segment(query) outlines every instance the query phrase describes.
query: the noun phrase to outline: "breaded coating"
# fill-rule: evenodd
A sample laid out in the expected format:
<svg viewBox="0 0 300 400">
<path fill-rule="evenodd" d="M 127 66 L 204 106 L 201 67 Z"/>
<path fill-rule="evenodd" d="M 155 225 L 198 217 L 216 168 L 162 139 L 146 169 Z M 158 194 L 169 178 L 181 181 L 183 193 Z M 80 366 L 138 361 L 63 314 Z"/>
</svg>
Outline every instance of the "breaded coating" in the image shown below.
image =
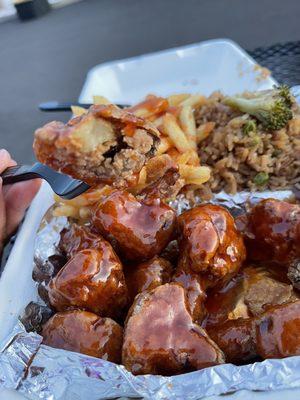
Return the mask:
<svg viewBox="0 0 300 400">
<path fill-rule="evenodd" d="M 66 124 L 55 121 L 47 124 L 36 131 L 33 147 L 38 160 L 54 169 L 70 175 L 75 178 L 80 179 L 91 185 L 95 185 L 101 183 L 112 184 L 118 187 L 129 187 L 134 185 L 138 182 L 139 173 L 149 158 L 154 157 L 159 141 L 159 131 L 149 122 L 113 105 L 93 105 L 86 114 L 73 118 Z"/>
</svg>

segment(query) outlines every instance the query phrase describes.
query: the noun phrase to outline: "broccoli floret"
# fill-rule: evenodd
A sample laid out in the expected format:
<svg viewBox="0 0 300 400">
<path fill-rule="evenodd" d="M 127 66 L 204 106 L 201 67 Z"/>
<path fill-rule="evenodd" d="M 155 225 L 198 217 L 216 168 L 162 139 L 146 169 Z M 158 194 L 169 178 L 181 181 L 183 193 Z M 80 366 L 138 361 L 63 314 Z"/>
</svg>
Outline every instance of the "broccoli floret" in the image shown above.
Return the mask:
<svg viewBox="0 0 300 400">
<path fill-rule="evenodd" d="M 257 126 L 255 121 L 253 120 L 247 120 L 242 127 L 243 134 L 245 135 L 249 135 L 250 132 L 256 132 L 257 130 Z"/>
<path fill-rule="evenodd" d="M 288 86 L 280 86 L 270 90 L 256 92 L 254 98 L 246 98 L 239 96 L 228 97 L 224 99 L 224 104 L 229 106 L 242 112 L 247 113 L 254 117 L 262 123 L 263 127 L 267 130 L 277 130 L 283 128 L 293 116 L 291 108 L 292 104 L 292 100 Z"/>
</svg>

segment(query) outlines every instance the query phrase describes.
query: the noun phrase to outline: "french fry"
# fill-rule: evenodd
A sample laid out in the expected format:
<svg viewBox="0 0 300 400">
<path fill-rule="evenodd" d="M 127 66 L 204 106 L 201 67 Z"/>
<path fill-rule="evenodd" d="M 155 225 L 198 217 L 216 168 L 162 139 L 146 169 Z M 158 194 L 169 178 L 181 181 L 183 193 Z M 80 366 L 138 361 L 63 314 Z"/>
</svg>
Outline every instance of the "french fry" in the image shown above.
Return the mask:
<svg viewBox="0 0 300 400">
<path fill-rule="evenodd" d="M 160 97 L 153 95 L 148 95 L 145 100 L 127 109 L 130 113 L 131 112 L 140 117 L 146 118 L 150 118 L 150 119 L 158 114 L 159 114 L 166 111 L 169 106 L 168 100 L 162 97 Z"/>
<path fill-rule="evenodd" d="M 193 113 L 192 107 L 185 105 L 187 106 L 183 106 L 179 116 L 180 123 L 182 128 L 191 144 L 191 145 L 195 150 L 197 146 L 196 139 L 196 126 L 195 119 Z"/>
<path fill-rule="evenodd" d="M 178 150 L 179 152 L 184 153 L 187 151 L 191 150 L 192 146 L 177 122 L 176 118 L 171 114 L 168 113 L 164 115 L 163 122 L 163 130 L 165 134 L 169 137 L 173 144 Z"/>
<path fill-rule="evenodd" d="M 193 150 L 191 153 L 191 158 L 190 156 L 189 164 L 196 166 L 199 166 L 200 164 L 200 160 L 198 154 L 196 150 Z"/>
<path fill-rule="evenodd" d="M 80 219 L 85 220 L 89 220 L 89 218 L 91 215 L 91 209 L 88 207 L 81 207 L 79 210 L 79 215 Z"/>
<path fill-rule="evenodd" d="M 150 116 L 152 114 L 145 108 L 139 108 L 133 111 L 132 112 L 137 116 L 142 118 L 146 118 Z"/>
<path fill-rule="evenodd" d="M 181 154 L 175 147 L 171 147 L 166 153 L 168 155 L 177 163 L 177 161 Z"/>
<path fill-rule="evenodd" d="M 59 204 L 53 211 L 53 215 L 57 217 L 62 216 L 71 217 L 75 218 L 78 217 L 79 209 L 75 207 L 69 205 L 63 204 Z"/>
<path fill-rule="evenodd" d="M 161 127 L 163 122 L 163 116 L 161 116 L 157 118 L 153 121 L 152 122 L 153 126 L 154 125 L 159 131 Z"/>
<path fill-rule="evenodd" d="M 191 96 L 190 94 L 186 94 L 182 93 L 184 94 L 176 94 L 172 95 L 167 98 L 170 106 L 173 107 L 175 107 L 179 105 L 185 100 Z"/>
<path fill-rule="evenodd" d="M 87 206 L 95 203 L 101 199 L 101 197 L 106 193 L 104 192 L 110 188 L 106 185 L 101 187 L 97 187 L 82 194 L 73 199 L 67 200 L 63 199 L 57 195 L 55 193 L 54 198 L 55 202 L 72 206 L 77 208 Z"/>
<path fill-rule="evenodd" d="M 156 128 L 158 128 L 162 125 L 163 121 L 163 116 L 159 116 L 159 117 L 153 120 L 152 123 Z"/>
<path fill-rule="evenodd" d="M 192 95 L 181 103 L 182 106 L 190 106 L 193 108 L 197 107 L 198 106 L 203 105 L 205 104 L 207 100 L 205 96 L 199 95 Z"/>
<path fill-rule="evenodd" d="M 80 220 L 82 222 L 86 222 L 91 214 L 91 209 L 95 203 L 99 202 L 106 195 L 110 193 L 112 189 L 109 186 L 105 185 L 106 186 L 96 187 L 77 197 L 73 199 L 69 200 L 63 199 L 56 195 L 54 195 L 54 199 L 57 205 L 53 212 L 53 216 L 64 216 L 69 217 Z"/>
<path fill-rule="evenodd" d="M 111 103 L 106 97 L 98 95 L 94 95 L 93 98 L 93 104 L 98 105 L 104 105 L 111 104 Z"/>
<path fill-rule="evenodd" d="M 87 113 L 88 111 L 88 110 L 82 107 L 78 106 L 71 106 L 71 110 L 73 115 L 76 116 L 80 116 Z"/>
<path fill-rule="evenodd" d="M 144 166 L 141 170 L 139 174 L 138 186 L 139 185 L 144 186 L 146 184 L 147 176 L 147 170 L 145 166 Z"/>
<path fill-rule="evenodd" d="M 171 148 L 172 147 L 172 143 L 170 139 L 167 137 L 161 137 L 160 142 L 157 149 L 157 155 L 160 155 L 167 152 L 167 150 Z"/>
<path fill-rule="evenodd" d="M 186 184 L 193 184 L 200 185 L 208 181 L 210 177 L 210 168 L 205 166 L 199 166 L 183 165 L 179 165 L 179 171 L 181 176 L 185 181 Z"/>
<path fill-rule="evenodd" d="M 197 144 L 204 140 L 206 138 L 207 138 L 214 128 L 215 126 L 215 122 L 207 122 L 202 124 L 197 128 L 196 133 L 196 138 Z"/>
<path fill-rule="evenodd" d="M 178 164 L 182 165 L 189 164 L 195 166 L 199 166 L 199 159 L 198 155 L 194 150 L 190 150 L 190 151 L 184 153 L 178 157 L 177 156 L 177 160 Z"/>
<path fill-rule="evenodd" d="M 183 165 L 187 164 L 189 161 L 191 157 L 191 152 L 189 151 L 187 152 L 186 152 L 180 155 L 177 159 L 178 164 Z"/>
</svg>

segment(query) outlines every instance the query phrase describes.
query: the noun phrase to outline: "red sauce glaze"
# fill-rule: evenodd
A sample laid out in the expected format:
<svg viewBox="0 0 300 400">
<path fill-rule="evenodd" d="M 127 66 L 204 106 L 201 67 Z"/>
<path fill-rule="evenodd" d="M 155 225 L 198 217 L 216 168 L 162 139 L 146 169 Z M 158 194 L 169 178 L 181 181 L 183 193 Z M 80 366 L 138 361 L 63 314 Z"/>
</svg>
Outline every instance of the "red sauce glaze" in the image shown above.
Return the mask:
<svg viewBox="0 0 300 400">
<path fill-rule="evenodd" d="M 196 273 L 190 268 L 188 263 L 186 262 L 186 258 L 181 258 L 174 275 L 172 281 L 177 283 L 181 285 L 185 290 L 191 313 L 193 320 L 198 323 L 201 323 L 206 314 L 206 310 L 205 303 L 207 297 L 206 294 L 207 283 L 204 277 Z"/>
<path fill-rule="evenodd" d="M 267 308 L 297 300 L 297 294 L 293 289 L 290 283 L 286 283 L 287 279 L 281 280 L 276 268 L 267 265 L 255 266 L 251 265 L 243 268 L 236 276 L 223 286 L 214 288 L 208 292 L 206 306 L 208 313 L 206 321 L 206 328 L 216 325 L 221 324 L 229 319 L 246 318 L 253 316 L 260 316 Z"/>
<path fill-rule="evenodd" d="M 56 310 L 61 311 L 71 308 L 77 307 L 89 310 L 104 317 L 112 317 L 116 318 L 120 316 L 128 301 L 127 289 L 121 263 L 108 242 L 101 240 L 101 246 L 98 250 L 90 249 L 80 251 L 67 263 L 49 283 L 49 288 L 48 292 L 50 303 Z"/>
<path fill-rule="evenodd" d="M 287 265 L 295 259 L 300 257 L 300 205 L 272 199 L 267 199 L 258 203 L 250 212 L 248 216 L 248 222 L 245 233 L 245 241 L 247 249 L 248 257 L 253 260 L 266 261 L 270 261 Z"/>
<path fill-rule="evenodd" d="M 246 319 L 230 320 L 218 326 L 215 326 L 208 329 L 208 333 L 213 340 L 214 340 L 224 353 L 226 358 L 226 362 L 235 363 L 244 363 L 257 357 L 256 343 L 255 320 L 251 318 Z"/>
<path fill-rule="evenodd" d="M 134 374 L 154 374 L 173 375 L 203 368 L 224 362 L 223 354 L 202 328 L 193 322 L 184 290 L 180 285 L 174 283 L 160 286 L 149 292 L 144 292 L 137 296 L 135 301 L 129 312 L 125 329 L 122 359 L 124 366 Z"/>
<path fill-rule="evenodd" d="M 126 268 L 125 273 L 125 277 L 128 289 L 130 300 L 130 304 L 132 303 L 136 295 L 146 290 L 151 290 L 163 284 L 168 283 L 171 279 L 173 268 L 170 262 L 165 259 L 161 257 L 155 256 L 155 257 L 138 265 L 134 267 L 130 266 Z"/>
<path fill-rule="evenodd" d="M 290 303 L 268 309 L 259 319 L 257 322 L 257 348 L 258 354 L 264 358 L 281 358 L 291 356 L 300 355 L 300 301 Z"/>
<path fill-rule="evenodd" d="M 218 287 L 213 289 L 209 291 L 205 305 L 208 314 L 205 323 L 206 328 L 213 326 L 221 324 L 228 320 L 229 315 L 231 314 L 236 307 L 244 289 L 244 277 L 242 273 L 240 273 L 220 288 Z"/>
<path fill-rule="evenodd" d="M 121 363 L 121 352 L 123 336 L 123 330 L 116 322 L 109 318 L 102 318 L 92 313 L 79 310 L 72 311 L 60 312 L 51 317 L 43 327 L 42 333 L 43 339 L 43 343 L 49 346 L 66 350 L 77 352 L 91 356 L 104 359 L 112 362 Z"/>
<path fill-rule="evenodd" d="M 191 269 L 199 273 L 205 274 L 211 281 L 213 286 L 219 279 L 229 278 L 238 271 L 246 256 L 245 248 L 241 234 L 237 230 L 235 226 L 234 220 L 227 210 L 222 207 L 214 205 L 201 205 L 183 213 L 179 216 L 178 221 L 180 238 L 179 243 L 181 250 L 183 256 L 187 257 Z"/>
<path fill-rule="evenodd" d="M 162 113 L 162 112 L 166 111 L 169 106 L 168 100 L 164 98 L 155 96 L 156 95 L 148 95 L 145 100 L 141 102 L 136 105 L 129 108 L 126 111 L 133 113 L 141 109 L 146 109 L 149 113 L 158 114 Z"/>
<path fill-rule="evenodd" d="M 176 215 L 174 210 L 170 207 L 166 205 L 158 199 L 147 199 L 139 201 L 130 193 L 123 191 L 114 191 L 112 194 L 102 200 L 98 205 L 92 218 L 93 225 L 102 235 L 108 239 L 113 239 L 117 243 L 120 253 L 128 260 L 147 260 L 160 253 L 172 239 L 176 223 Z"/>
<path fill-rule="evenodd" d="M 236 363 L 244 363 L 259 356 L 264 359 L 269 358 L 281 358 L 291 356 L 300 355 L 300 337 L 299 333 L 300 325 L 300 300 L 294 301 L 287 303 L 270 307 L 264 312 L 256 317 L 246 318 L 242 318 L 235 320 L 228 320 L 217 325 L 207 327 L 207 331 L 211 337 L 225 353 L 226 361 Z"/>
<path fill-rule="evenodd" d="M 82 250 L 91 249 L 101 249 L 102 243 L 104 241 L 103 237 L 98 234 L 93 233 L 89 227 L 85 226 L 78 225 L 74 223 L 68 228 L 64 229 L 61 233 L 61 237 L 59 245 L 60 248 L 66 255 L 69 258 L 73 257 L 76 253 Z"/>
</svg>

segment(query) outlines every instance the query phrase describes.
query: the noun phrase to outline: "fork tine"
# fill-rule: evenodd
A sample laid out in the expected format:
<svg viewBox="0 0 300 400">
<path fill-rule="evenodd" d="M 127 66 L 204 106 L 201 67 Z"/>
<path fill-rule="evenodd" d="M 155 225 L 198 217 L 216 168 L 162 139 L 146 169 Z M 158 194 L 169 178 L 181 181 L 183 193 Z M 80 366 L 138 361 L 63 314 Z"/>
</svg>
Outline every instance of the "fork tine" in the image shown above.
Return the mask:
<svg viewBox="0 0 300 400">
<path fill-rule="evenodd" d="M 66 190 L 59 194 L 57 193 L 59 196 L 65 199 L 69 200 L 74 198 L 78 196 L 86 191 L 91 187 L 84 182 L 78 181 L 78 183 L 74 185 L 73 185 L 71 189 L 66 188 Z"/>
<path fill-rule="evenodd" d="M 39 174 L 43 178 L 49 183 L 55 193 L 59 196 L 66 199 L 71 199 L 76 197 L 84 192 L 91 187 L 82 181 L 73 178 L 67 175 L 60 173 L 45 165 L 40 163 L 35 163 L 32 168 L 32 172 Z"/>
</svg>

